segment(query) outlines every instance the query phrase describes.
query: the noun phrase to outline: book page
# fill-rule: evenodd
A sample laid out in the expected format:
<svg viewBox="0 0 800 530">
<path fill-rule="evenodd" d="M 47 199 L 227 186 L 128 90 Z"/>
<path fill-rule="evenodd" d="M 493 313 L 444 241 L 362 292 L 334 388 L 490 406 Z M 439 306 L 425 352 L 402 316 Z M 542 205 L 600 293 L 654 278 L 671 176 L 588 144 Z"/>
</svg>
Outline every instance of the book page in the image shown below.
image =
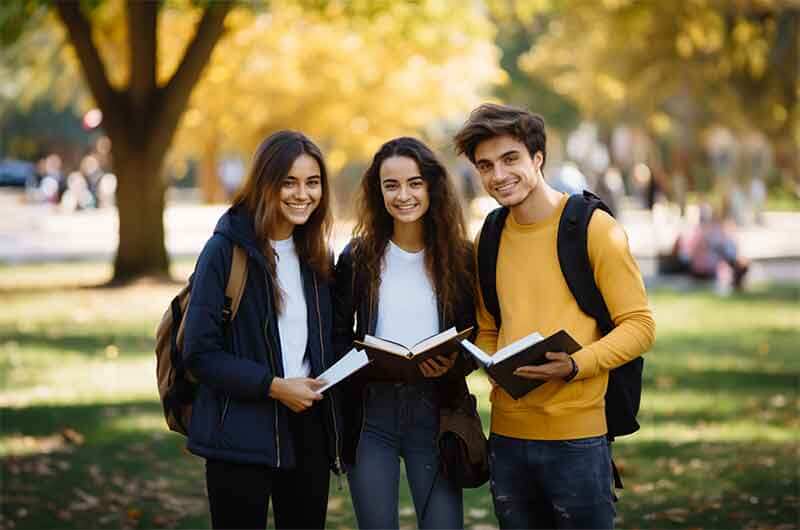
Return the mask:
<svg viewBox="0 0 800 530">
<path fill-rule="evenodd" d="M 321 393 L 330 388 L 350 375 L 370 363 L 365 351 L 354 348 L 333 365 L 321 374 L 317 379 L 325 381 L 325 385 L 317 391 Z"/>
<path fill-rule="evenodd" d="M 410 352 L 404 345 L 370 335 L 365 335 L 363 342 L 363 344 L 391 353 L 393 353 L 404 356 L 408 356 Z"/>
<path fill-rule="evenodd" d="M 457 335 L 456 327 L 452 327 L 438 334 L 423 340 L 414 345 L 411 349 L 412 354 L 416 354 L 423 352 L 444 342 Z"/>
<path fill-rule="evenodd" d="M 468 340 L 464 339 L 460 343 L 466 350 L 469 353 L 485 366 L 489 366 L 493 363 L 492 357 L 487 354 Z"/>
<path fill-rule="evenodd" d="M 538 332 L 535 332 L 518 340 L 498 350 L 492 357 L 492 362 L 496 364 L 512 356 L 520 351 L 541 341 L 544 339 Z"/>
</svg>

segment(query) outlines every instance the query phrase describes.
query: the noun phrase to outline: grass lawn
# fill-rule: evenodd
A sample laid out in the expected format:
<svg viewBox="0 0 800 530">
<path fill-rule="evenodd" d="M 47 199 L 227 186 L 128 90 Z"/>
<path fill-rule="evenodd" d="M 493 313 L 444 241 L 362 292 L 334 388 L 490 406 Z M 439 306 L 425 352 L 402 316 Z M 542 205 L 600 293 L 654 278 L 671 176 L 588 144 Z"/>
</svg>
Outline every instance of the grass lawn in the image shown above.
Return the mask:
<svg viewBox="0 0 800 530">
<path fill-rule="evenodd" d="M 152 350 L 154 326 L 179 285 L 141 285 L 119 289 L 84 287 L 104 281 L 111 270 L 104 264 L 65 264 L 40 266 L 0 267 L 0 384 L 2 477 L 0 528 L 208 528 L 202 460 L 184 452 L 182 438 L 165 430 L 156 391 Z M 650 293 L 658 326 L 657 346 L 648 354 L 640 433 L 615 442 L 614 451 L 627 483 L 617 510 L 619 528 L 798 528 L 800 524 L 800 480 L 798 473 L 800 419 L 800 354 L 800 285 L 767 287 L 721 300 L 708 291 Z M 496 526 L 487 487 L 465 493 L 466 527 L 486 529 Z M 346 481 L 332 480 L 328 522 L 331 528 L 355 527 Z M 471 375 L 470 383 L 488 420 L 488 385 L 481 373 Z M 401 521 L 404 528 L 416 527 L 408 489 L 402 486 Z M 174 273 L 187 275 L 191 264 L 179 263 Z"/>
</svg>

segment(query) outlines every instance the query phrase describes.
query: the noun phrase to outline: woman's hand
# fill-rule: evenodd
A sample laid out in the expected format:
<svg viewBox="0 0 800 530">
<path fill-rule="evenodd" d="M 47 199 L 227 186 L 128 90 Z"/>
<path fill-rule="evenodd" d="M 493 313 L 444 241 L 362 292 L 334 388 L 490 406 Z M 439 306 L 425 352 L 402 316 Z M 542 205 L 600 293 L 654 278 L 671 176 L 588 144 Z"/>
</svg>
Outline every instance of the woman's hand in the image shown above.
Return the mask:
<svg viewBox="0 0 800 530">
<path fill-rule="evenodd" d="M 281 378 L 275 377 L 272 382 L 269 391 L 269 396 L 280 401 L 294 412 L 301 412 L 311 407 L 315 401 L 321 400 L 324 397 L 316 391 L 324 386 L 324 382 L 309 378 Z"/>
<path fill-rule="evenodd" d="M 442 375 L 448 371 L 455 363 L 457 352 L 455 352 L 448 356 L 440 355 L 434 358 L 423 361 L 420 365 L 420 370 L 426 378 L 434 378 Z"/>
</svg>

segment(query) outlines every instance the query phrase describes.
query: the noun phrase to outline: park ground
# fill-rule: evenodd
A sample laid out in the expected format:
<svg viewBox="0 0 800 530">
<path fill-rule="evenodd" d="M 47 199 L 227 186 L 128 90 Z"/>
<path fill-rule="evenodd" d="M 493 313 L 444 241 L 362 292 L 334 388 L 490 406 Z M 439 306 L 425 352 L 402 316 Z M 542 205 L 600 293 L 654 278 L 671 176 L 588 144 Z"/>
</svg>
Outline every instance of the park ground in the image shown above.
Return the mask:
<svg viewBox="0 0 800 530">
<path fill-rule="evenodd" d="M 184 452 L 182 437 L 166 431 L 156 394 L 152 331 L 179 284 L 140 284 L 114 289 L 99 287 L 112 273 L 104 262 L 0 265 L 0 383 L 2 480 L 0 528 L 208 528 L 202 461 Z M 800 283 L 751 285 L 750 291 L 721 299 L 703 287 L 678 292 L 659 287 L 649 292 L 659 329 L 656 344 L 647 356 L 640 432 L 615 442 L 614 451 L 626 482 L 618 507 L 617 526 L 627 528 L 778 528 L 788 530 L 800 527 L 800 479 L 798 472 L 800 417 L 800 358 L 797 354 L 800 322 Z M 487 486 L 465 492 L 466 528 L 486 530 L 496 527 Z M 330 528 L 356 527 L 346 482 L 332 478 L 328 520 Z M 480 372 L 469 379 L 488 428 L 488 383 Z M 401 488 L 401 522 L 404 528 L 416 527 L 413 510 L 405 483 Z M 179 260 L 173 267 L 174 277 L 185 278 L 191 270 L 191 260 Z"/>
</svg>

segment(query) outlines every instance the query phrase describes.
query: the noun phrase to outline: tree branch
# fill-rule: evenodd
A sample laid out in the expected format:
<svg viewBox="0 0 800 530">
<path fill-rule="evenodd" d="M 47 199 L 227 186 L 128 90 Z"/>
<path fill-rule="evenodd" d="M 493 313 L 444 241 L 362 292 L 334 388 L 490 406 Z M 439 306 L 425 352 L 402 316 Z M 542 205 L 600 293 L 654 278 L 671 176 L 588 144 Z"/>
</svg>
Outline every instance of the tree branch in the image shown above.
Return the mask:
<svg viewBox="0 0 800 530">
<path fill-rule="evenodd" d="M 158 1 L 152 0 L 127 0 L 128 39 L 129 43 L 130 63 L 130 93 L 134 108 L 140 111 L 145 109 L 149 99 L 153 94 L 156 88 L 157 54 L 157 20 L 159 5 Z"/>
<path fill-rule="evenodd" d="M 197 27 L 194 37 L 188 46 L 181 62 L 172 77 L 162 90 L 161 95 L 160 107 L 151 133 L 155 141 L 151 144 L 157 149 L 166 149 L 170 143 L 181 115 L 185 109 L 192 91 L 209 59 L 214 48 L 224 31 L 224 20 L 235 2 L 229 1 L 217 1 L 209 3 Z"/>
<path fill-rule="evenodd" d="M 84 76 L 95 101 L 103 113 L 109 134 L 115 134 L 115 114 L 119 114 L 118 103 L 118 94 L 110 84 L 101 58 L 91 36 L 92 32 L 91 24 L 81 11 L 79 2 L 63 2 L 55 2 L 58 15 L 67 30 L 70 41 L 75 51 L 84 72 Z"/>
</svg>

